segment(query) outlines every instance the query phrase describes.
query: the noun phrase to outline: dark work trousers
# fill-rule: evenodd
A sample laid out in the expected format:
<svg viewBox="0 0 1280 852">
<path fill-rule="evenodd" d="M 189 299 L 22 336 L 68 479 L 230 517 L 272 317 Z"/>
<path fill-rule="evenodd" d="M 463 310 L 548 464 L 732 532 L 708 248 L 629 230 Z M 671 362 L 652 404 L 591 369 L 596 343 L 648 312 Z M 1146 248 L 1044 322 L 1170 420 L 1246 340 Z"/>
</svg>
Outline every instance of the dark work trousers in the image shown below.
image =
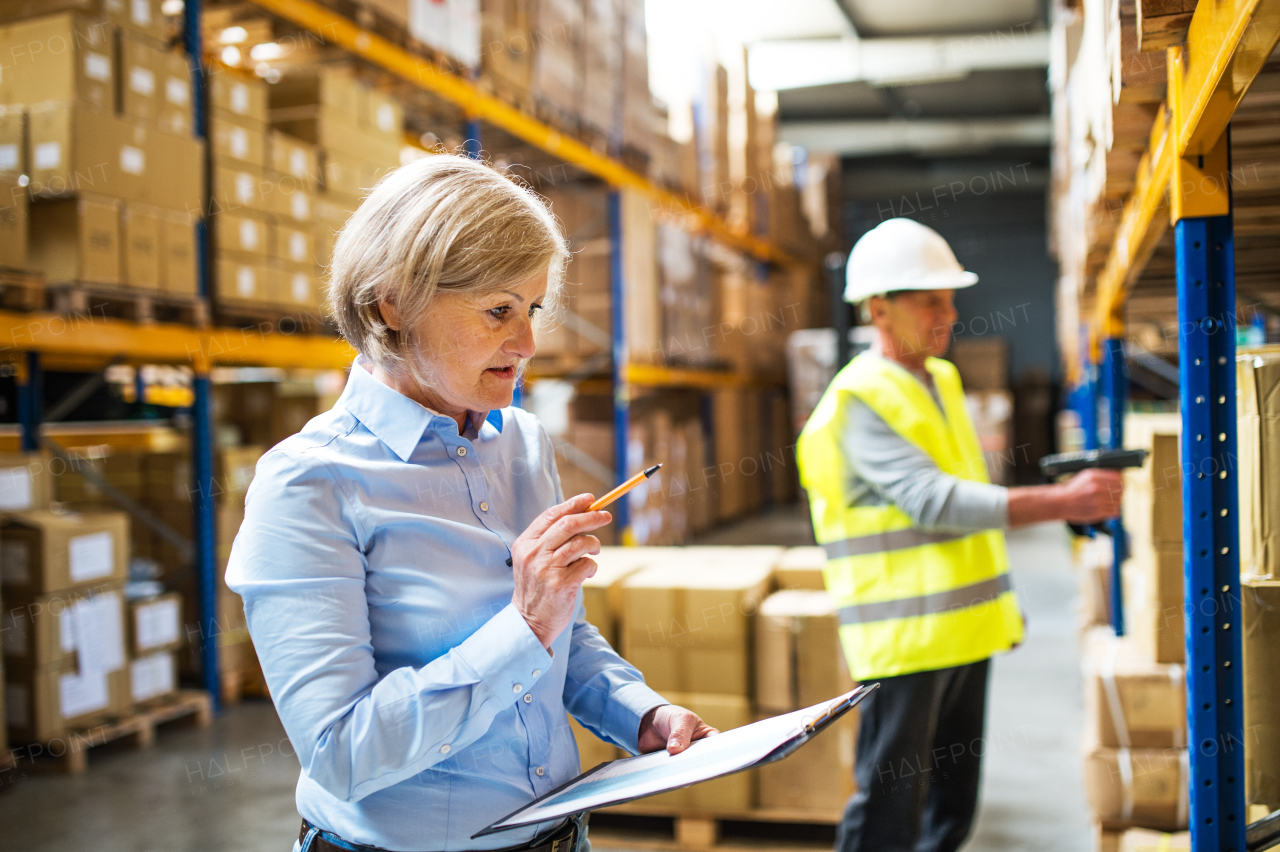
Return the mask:
<svg viewBox="0 0 1280 852">
<path fill-rule="evenodd" d="M 836 852 L 955 852 L 970 832 L 978 800 L 989 660 L 962 666 L 879 679 L 880 686 L 862 704 L 856 759 L 857 793 L 849 800 L 836 839 Z"/>
</svg>

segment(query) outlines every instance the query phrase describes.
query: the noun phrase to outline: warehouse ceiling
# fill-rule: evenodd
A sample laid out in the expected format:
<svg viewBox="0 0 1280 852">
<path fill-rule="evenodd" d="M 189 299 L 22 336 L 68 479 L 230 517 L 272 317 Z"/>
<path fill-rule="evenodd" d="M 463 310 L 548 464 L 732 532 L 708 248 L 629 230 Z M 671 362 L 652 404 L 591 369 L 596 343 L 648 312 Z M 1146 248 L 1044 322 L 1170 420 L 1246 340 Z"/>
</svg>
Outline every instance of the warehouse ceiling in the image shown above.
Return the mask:
<svg viewBox="0 0 1280 852">
<path fill-rule="evenodd" d="M 815 22 L 809 32 L 793 24 L 784 37 L 764 33 L 750 45 L 751 79 L 756 88 L 777 90 L 782 139 L 815 150 L 831 151 L 850 158 L 900 153 L 933 156 L 1049 145 L 1049 101 L 1046 83 L 1049 49 L 1043 0 L 893 0 L 794 0 L 794 7 L 807 10 L 795 19 Z M 843 15 L 841 32 L 833 32 L 831 10 Z"/>
</svg>

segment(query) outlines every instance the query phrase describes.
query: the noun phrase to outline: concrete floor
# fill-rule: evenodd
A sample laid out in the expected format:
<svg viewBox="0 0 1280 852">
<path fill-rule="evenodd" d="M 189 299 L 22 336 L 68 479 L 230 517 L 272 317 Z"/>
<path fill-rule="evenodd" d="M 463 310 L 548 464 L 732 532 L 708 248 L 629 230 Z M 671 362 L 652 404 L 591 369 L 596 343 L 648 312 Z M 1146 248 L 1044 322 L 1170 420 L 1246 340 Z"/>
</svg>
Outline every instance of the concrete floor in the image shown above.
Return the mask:
<svg viewBox="0 0 1280 852">
<path fill-rule="evenodd" d="M 89 772 L 77 778 L 24 772 L 0 774 L 0 852 L 287 852 L 297 834 L 298 821 L 292 797 L 299 766 L 269 703 L 248 702 L 224 712 L 209 730 L 163 730 L 151 751 L 99 748 L 90 753 Z M 1080 736 L 1082 707 L 1074 613 L 1077 587 L 1068 562 L 1066 541 L 1060 525 L 1045 525 L 1009 536 L 1015 581 L 1029 619 L 1029 635 L 1023 647 L 995 662 L 982 805 L 976 832 L 965 852 L 998 852 L 1035 849 L 1039 852 L 1087 852 L 1091 842 L 1081 782 Z M 798 512 L 785 509 L 715 533 L 702 544 L 808 543 L 808 524 Z"/>
</svg>

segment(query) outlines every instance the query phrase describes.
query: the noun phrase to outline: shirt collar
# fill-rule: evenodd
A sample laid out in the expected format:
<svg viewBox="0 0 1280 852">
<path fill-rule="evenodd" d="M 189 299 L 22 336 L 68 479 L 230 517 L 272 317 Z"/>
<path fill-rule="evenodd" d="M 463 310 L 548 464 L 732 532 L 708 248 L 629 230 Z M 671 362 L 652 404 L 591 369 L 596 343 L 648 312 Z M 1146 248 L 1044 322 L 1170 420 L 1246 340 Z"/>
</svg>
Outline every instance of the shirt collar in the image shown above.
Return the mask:
<svg viewBox="0 0 1280 852">
<path fill-rule="evenodd" d="M 340 400 L 342 405 L 403 461 L 407 461 L 427 429 L 431 428 L 457 436 L 457 423 L 451 418 L 425 407 L 376 379 L 367 368 L 365 359 L 360 355 L 352 366 L 349 378 Z M 468 429 L 462 437 L 474 437 L 487 421 L 501 433 L 502 418 L 500 409 L 490 412 L 468 412 Z"/>
</svg>

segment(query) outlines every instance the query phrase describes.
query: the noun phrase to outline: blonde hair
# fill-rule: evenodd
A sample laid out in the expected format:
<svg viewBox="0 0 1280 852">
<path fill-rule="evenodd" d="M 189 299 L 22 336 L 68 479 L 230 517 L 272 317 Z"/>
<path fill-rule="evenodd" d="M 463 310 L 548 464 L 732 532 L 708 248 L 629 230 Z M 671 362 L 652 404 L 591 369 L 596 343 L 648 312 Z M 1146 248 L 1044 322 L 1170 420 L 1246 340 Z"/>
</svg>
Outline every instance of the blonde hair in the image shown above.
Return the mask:
<svg viewBox="0 0 1280 852">
<path fill-rule="evenodd" d="M 556 308 L 569 255 L 565 236 L 543 200 L 490 166 L 463 156 L 442 154 L 424 157 L 392 171 L 377 184 L 338 234 L 329 273 L 329 302 L 342 336 L 361 354 L 390 373 L 425 378 L 421 371 L 420 344 L 411 334 L 438 291 L 457 293 L 484 293 L 506 288 L 548 271 L 548 286 L 544 308 Z M 390 328 L 377 305 L 380 298 L 394 306 L 400 331 Z"/>
</svg>

